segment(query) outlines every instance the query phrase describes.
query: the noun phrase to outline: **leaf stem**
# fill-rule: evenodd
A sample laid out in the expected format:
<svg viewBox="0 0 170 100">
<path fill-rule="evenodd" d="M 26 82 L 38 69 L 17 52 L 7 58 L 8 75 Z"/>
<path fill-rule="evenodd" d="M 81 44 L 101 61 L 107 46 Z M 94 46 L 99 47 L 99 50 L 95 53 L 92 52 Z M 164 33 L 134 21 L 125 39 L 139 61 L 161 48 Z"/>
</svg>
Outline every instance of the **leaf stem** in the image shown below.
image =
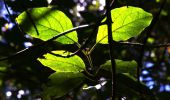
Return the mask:
<svg viewBox="0 0 170 100">
<path fill-rule="evenodd" d="M 93 68 L 93 65 L 91 57 L 88 53 L 87 55 L 87 58 L 89 62 L 91 68 Z"/>
</svg>

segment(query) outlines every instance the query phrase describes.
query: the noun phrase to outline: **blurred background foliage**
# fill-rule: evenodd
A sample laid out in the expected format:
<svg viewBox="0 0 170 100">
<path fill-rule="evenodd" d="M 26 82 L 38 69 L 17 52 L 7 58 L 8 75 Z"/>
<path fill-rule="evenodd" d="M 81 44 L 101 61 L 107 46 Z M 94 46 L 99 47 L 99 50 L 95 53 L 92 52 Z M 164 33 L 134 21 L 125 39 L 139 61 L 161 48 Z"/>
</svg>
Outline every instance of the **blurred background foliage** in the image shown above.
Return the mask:
<svg viewBox="0 0 170 100">
<path fill-rule="evenodd" d="M 0 0 L 0 58 L 6 57 L 11 55 L 21 50 L 29 47 L 43 41 L 33 38 L 27 35 L 19 29 L 14 19 L 22 12 L 28 9 L 36 7 L 41 7 L 54 6 L 58 9 L 62 10 L 72 21 L 74 26 L 85 24 L 89 24 L 96 21 L 105 11 L 105 0 L 6 0 L 10 14 L 9 16 L 3 0 Z M 14 58 L 10 58 L 7 63 L 7 61 L 0 61 L 0 95 L 2 99 L 7 100 L 41 100 L 42 85 L 48 81 L 48 77 L 53 71 L 45 67 L 38 62 L 35 55 L 36 53 L 38 56 L 41 51 L 35 50 L 33 55 L 27 54 L 20 55 Z M 170 47 L 166 46 L 168 47 L 163 47 L 151 49 L 147 48 L 145 49 L 144 54 L 142 61 L 143 66 L 141 71 L 140 80 L 146 84 L 159 98 L 159 100 L 168 100 L 170 89 Z M 160 17 L 151 33 L 143 32 L 140 36 L 135 38 L 129 39 L 130 42 L 137 42 L 142 43 L 143 39 L 146 35 L 146 34 L 150 34 L 146 44 L 165 44 L 170 42 L 170 0 L 167 0 L 165 7 L 162 10 Z M 153 14 L 157 13 L 160 7 L 163 0 L 117 0 L 113 8 L 124 6 L 135 6 L 140 7 L 149 12 Z M 87 91 L 83 91 L 77 92 L 76 88 L 73 92 L 71 92 L 64 97 L 59 99 L 72 100 L 76 99 L 81 100 L 99 100 L 99 98 L 102 100 L 107 100 L 107 93 L 104 93 L 101 88 L 100 92 L 95 90 Z M 115 52 L 116 58 L 127 60 L 134 60 L 138 61 L 140 56 L 141 51 L 141 47 L 133 46 L 125 46 L 119 45 L 115 47 Z M 105 45 L 98 45 L 92 54 L 93 63 L 96 68 L 100 65 L 104 63 L 109 58 L 108 51 L 108 47 Z M 78 31 L 79 42 L 82 43 L 89 35 L 88 33 L 93 29 L 85 30 Z M 128 100 L 125 96 L 120 100 Z M 53 49 L 58 48 L 53 45 Z M 91 47 L 91 45 L 88 46 Z"/>
</svg>

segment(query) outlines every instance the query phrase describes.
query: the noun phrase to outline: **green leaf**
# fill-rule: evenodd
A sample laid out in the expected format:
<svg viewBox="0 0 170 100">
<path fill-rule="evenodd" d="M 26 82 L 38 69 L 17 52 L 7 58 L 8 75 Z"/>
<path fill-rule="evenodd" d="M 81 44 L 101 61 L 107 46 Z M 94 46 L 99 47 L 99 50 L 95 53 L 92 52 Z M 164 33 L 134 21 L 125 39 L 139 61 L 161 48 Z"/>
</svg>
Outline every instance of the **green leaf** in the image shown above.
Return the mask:
<svg viewBox="0 0 170 100">
<path fill-rule="evenodd" d="M 144 29 L 145 28 L 150 25 L 152 18 L 152 14 L 147 12 L 140 8 L 130 6 L 126 7 L 128 6 L 124 7 L 118 8 L 111 10 L 111 15 L 113 23 L 112 26 L 112 30 L 113 40 L 118 41 L 126 40 L 132 37 L 134 37 L 140 34 Z M 107 25 L 102 25 L 101 27 L 100 25 L 98 32 L 96 42 L 99 43 L 106 44 L 108 43 L 108 39 Z M 106 19 L 103 20 L 103 21 L 104 22 Z"/>
<path fill-rule="evenodd" d="M 60 55 L 64 56 L 65 54 L 65 56 L 69 54 L 64 51 L 52 51 L 53 54 L 49 54 L 49 53 L 44 55 L 45 59 L 39 58 L 38 59 L 43 65 L 48 67 L 58 72 L 80 72 L 84 70 L 85 69 L 85 65 L 83 61 L 79 56 L 75 55 L 71 57 L 67 58 L 59 57 L 61 56 L 57 56 L 55 55 Z"/>
<path fill-rule="evenodd" d="M 132 60 L 133 61 L 124 61 L 116 59 L 115 62 L 116 60 L 116 67 L 117 73 L 129 73 L 133 75 L 137 74 L 136 73 L 136 69 L 137 65 L 136 61 Z M 111 71 L 111 62 L 109 59 L 105 64 L 101 65 L 101 68 L 108 71 Z"/>
<path fill-rule="evenodd" d="M 73 89 L 80 85 L 83 82 L 84 78 L 83 74 L 81 73 L 64 72 L 63 72 L 57 72 L 49 76 L 50 81 L 44 89 L 44 97 L 49 97 L 58 98 L 64 95 L 69 92 Z"/>
<path fill-rule="evenodd" d="M 73 28 L 73 26 L 71 20 L 62 12 L 53 8 L 43 7 L 39 8 L 34 8 L 30 10 L 28 10 L 29 14 L 28 14 L 25 12 L 21 13 L 16 19 L 19 24 L 24 30 L 27 33 L 33 37 L 38 38 L 43 40 L 47 40 L 55 36 L 60 33 Z M 74 43 L 78 41 L 77 35 L 78 34 L 74 31 L 55 40 L 57 41 L 64 44 L 70 44 Z M 38 35 L 34 26 L 34 23 L 37 28 L 39 33 Z M 30 14 L 31 18 L 31 20 L 29 16 Z"/>
</svg>

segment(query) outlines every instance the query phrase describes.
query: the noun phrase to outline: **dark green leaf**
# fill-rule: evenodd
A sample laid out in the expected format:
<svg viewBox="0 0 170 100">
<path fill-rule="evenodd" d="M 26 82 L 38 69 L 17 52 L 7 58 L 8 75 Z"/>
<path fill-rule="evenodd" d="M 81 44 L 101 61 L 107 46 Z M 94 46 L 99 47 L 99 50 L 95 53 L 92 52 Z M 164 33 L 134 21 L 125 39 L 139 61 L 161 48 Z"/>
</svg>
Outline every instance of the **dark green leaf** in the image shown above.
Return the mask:
<svg viewBox="0 0 170 100">
<path fill-rule="evenodd" d="M 64 95 L 69 92 L 73 89 L 80 85 L 83 82 L 84 78 L 83 74 L 79 73 L 65 72 L 57 72 L 49 76 L 50 82 L 48 84 L 44 89 L 44 97 L 49 97 L 58 98 Z"/>
<path fill-rule="evenodd" d="M 116 60 L 116 65 L 117 73 L 129 73 L 133 75 L 137 74 L 136 73 L 136 69 L 137 65 L 136 61 L 132 60 L 134 61 L 125 61 L 116 59 L 115 62 Z M 105 64 L 101 65 L 101 68 L 108 71 L 111 71 L 111 62 L 109 59 Z"/>
</svg>

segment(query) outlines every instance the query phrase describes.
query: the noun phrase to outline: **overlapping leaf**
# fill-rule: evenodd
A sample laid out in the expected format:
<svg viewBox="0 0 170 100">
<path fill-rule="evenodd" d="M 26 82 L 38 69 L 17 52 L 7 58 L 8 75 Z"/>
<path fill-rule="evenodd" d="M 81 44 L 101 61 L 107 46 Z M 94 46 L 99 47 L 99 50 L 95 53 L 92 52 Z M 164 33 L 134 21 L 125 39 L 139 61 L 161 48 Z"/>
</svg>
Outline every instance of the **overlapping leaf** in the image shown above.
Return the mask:
<svg viewBox="0 0 170 100">
<path fill-rule="evenodd" d="M 83 74 L 81 73 L 64 72 L 63 72 L 57 72 L 49 76 L 50 82 L 49 82 L 47 87 L 44 88 L 45 92 L 44 90 L 44 98 L 52 97 L 54 98 L 58 98 L 64 95 L 73 89 L 78 86 L 83 82 L 84 78 Z"/>
<path fill-rule="evenodd" d="M 58 10 L 50 8 L 44 7 L 40 8 L 34 8 L 30 10 L 28 10 L 28 13 L 26 12 L 21 13 L 17 18 L 16 20 L 24 30 L 27 33 L 33 37 L 38 38 L 43 40 L 47 40 L 51 38 L 60 33 L 73 28 L 73 26 L 71 20 L 62 12 Z M 77 34 L 76 32 L 72 32 L 68 34 L 61 37 L 56 40 L 59 42 L 65 44 L 71 44 L 78 41 Z M 39 35 L 36 30 L 37 27 L 37 31 L 38 29 Z M 36 28 L 35 27 L 36 25 Z"/>
<path fill-rule="evenodd" d="M 50 81 L 49 80 L 48 85 L 45 86 L 44 91 L 44 98 L 52 98 L 50 97 L 58 98 L 64 95 L 81 84 L 83 82 L 84 78 L 83 74 L 81 72 L 85 69 L 85 65 L 83 61 L 80 57 L 76 55 L 68 58 L 64 58 L 60 56 L 65 56 L 69 54 L 68 52 L 62 51 L 52 51 L 52 53 L 50 54 L 45 54 L 44 57 L 46 58 L 42 59 L 38 58 L 38 59 L 43 65 L 48 67 L 56 71 L 55 73 L 50 75 L 49 77 Z"/>
<path fill-rule="evenodd" d="M 136 61 L 132 60 L 134 61 L 125 61 L 116 59 L 115 62 L 116 60 L 116 67 L 117 73 L 129 73 L 133 75 L 137 74 L 136 73 L 136 69 L 137 65 Z M 108 71 L 111 71 L 111 62 L 109 59 L 105 64 L 101 65 L 101 68 Z"/>
<path fill-rule="evenodd" d="M 76 55 L 72 57 L 66 58 L 65 58 L 58 56 L 55 55 L 67 55 L 69 54 L 64 52 L 66 51 L 52 51 L 53 54 L 46 54 L 44 55 L 45 59 L 40 59 L 40 58 L 38 59 L 43 65 L 48 67 L 58 72 L 80 72 L 84 70 L 85 69 L 85 65 L 83 61 L 80 57 Z"/>
<path fill-rule="evenodd" d="M 129 6 L 128 7 L 124 7 L 118 8 L 111 10 L 111 15 L 113 23 L 112 26 L 112 30 L 113 40 L 118 41 L 123 41 L 128 39 L 132 37 L 134 37 L 140 34 L 144 29 L 145 28 L 150 25 L 152 18 L 152 14 L 149 13 L 140 8 Z M 98 43 L 107 44 L 108 42 L 107 34 L 108 35 L 107 29 L 107 25 L 103 25 L 99 27 L 97 38 L 96 42 Z M 104 21 L 107 19 L 102 20 Z"/>
</svg>

